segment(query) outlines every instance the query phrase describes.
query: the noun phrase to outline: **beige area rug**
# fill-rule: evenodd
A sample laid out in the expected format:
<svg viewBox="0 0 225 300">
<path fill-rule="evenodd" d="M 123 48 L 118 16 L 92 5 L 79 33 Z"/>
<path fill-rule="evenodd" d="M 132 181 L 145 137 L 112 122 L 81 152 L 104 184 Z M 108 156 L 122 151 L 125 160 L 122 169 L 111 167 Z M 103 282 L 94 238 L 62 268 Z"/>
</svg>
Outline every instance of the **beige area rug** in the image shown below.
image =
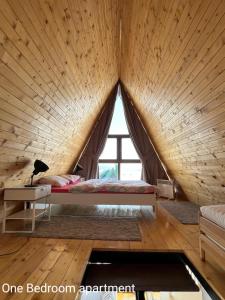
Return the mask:
<svg viewBox="0 0 225 300">
<path fill-rule="evenodd" d="M 164 208 L 177 219 L 183 224 L 199 224 L 199 206 L 196 204 L 189 201 L 184 201 L 166 200 L 159 200 L 158 203 Z"/>
<path fill-rule="evenodd" d="M 137 219 L 133 218 L 115 218 L 88 217 L 66 216 L 53 216 L 50 221 L 36 221 L 36 229 L 34 233 L 28 234 L 24 234 L 20 233 L 15 235 L 35 237 L 58 238 L 72 239 L 91 240 L 104 240 L 127 241 L 141 241 L 141 235 Z"/>
<path fill-rule="evenodd" d="M 139 229 L 138 220 L 142 218 L 143 210 L 145 215 L 147 215 L 150 220 L 154 219 L 152 207 L 146 206 L 136 206 L 114 205 L 78 206 L 80 205 L 51 205 L 51 221 L 47 221 L 45 216 L 42 220 L 36 222 L 36 228 L 35 232 L 31 234 L 23 233 L 17 233 L 9 234 L 7 235 L 20 236 L 56 238 L 91 240 L 103 240 L 126 241 L 141 241 L 142 237 Z M 15 223 L 11 219 L 7 226 L 8 230 L 30 230 L 31 226 L 30 222 L 23 222 L 18 224 L 18 219 Z M 43 208 L 41 204 L 39 208 Z"/>
</svg>

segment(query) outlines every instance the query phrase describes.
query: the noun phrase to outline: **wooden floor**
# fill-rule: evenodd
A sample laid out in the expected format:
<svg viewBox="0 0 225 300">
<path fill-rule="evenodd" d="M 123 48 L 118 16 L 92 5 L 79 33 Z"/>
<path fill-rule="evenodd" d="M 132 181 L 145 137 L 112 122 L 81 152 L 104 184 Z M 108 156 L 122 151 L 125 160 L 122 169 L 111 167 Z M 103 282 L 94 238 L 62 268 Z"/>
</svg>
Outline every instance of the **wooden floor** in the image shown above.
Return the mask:
<svg viewBox="0 0 225 300">
<path fill-rule="evenodd" d="M 40 285 L 44 283 L 51 285 L 74 285 L 79 286 L 90 253 L 93 248 L 129 249 L 154 250 L 183 250 L 210 285 L 218 292 L 222 299 L 225 299 L 225 272 L 213 263 L 204 263 L 199 259 L 198 238 L 198 225 L 182 225 L 170 215 L 162 208 L 162 207 L 158 207 L 157 218 L 153 221 L 149 215 L 149 211 L 142 209 L 141 212 L 142 216 L 139 222 L 143 237 L 142 242 L 99 241 L 69 240 L 59 239 L 23 238 L 1 237 L 0 244 L 0 254 L 13 251 L 19 249 L 16 253 L 0 257 L 0 285 L 6 282 L 15 285 L 24 285 L 27 283 L 31 283 Z M 23 300 L 28 299 L 52 299 L 56 300 L 65 299 L 75 299 L 75 294 L 24 294 L 26 293 L 5 295 L 1 292 L 0 299 L 19 299 Z"/>
</svg>

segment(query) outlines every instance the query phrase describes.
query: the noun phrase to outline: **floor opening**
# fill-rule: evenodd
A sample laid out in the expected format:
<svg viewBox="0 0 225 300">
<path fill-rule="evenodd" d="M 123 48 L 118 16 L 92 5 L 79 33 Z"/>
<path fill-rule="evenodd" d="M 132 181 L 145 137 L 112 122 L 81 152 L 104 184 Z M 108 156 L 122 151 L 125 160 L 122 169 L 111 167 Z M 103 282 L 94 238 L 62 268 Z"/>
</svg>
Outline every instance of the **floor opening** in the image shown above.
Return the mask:
<svg viewBox="0 0 225 300">
<path fill-rule="evenodd" d="M 188 259 L 183 252 L 148 252 L 114 251 L 97 251 L 92 252 L 81 283 L 80 293 L 78 299 L 83 300 L 101 300 L 105 299 L 120 300 L 185 300 L 187 299 L 200 300 L 220 299 Z"/>
</svg>

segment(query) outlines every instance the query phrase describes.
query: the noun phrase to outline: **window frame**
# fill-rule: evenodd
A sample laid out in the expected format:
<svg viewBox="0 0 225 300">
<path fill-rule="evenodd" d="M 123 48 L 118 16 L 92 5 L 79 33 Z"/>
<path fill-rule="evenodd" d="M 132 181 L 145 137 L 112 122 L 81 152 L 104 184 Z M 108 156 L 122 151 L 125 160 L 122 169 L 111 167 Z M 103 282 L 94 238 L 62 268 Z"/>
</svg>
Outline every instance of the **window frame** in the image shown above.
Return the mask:
<svg viewBox="0 0 225 300">
<path fill-rule="evenodd" d="M 120 168 L 121 163 L 142 163 L 140 159 L 122 159 L 122 140 L 123 138 L 127 138 L 131 139 L 130 135 L 128 134 L 110 134 L 107 136 L 107 140 L 109 138 L 116 138 L 117 140 L 117 159 L 100 159 L 98 160 L 98 164 L 101 163 L 117 163 L 118 165 L 118 180 L 120 180 L 120 174 L 121 166 Z M 99 177 L 99 167 L 98 169 L 98 179 Z"/>
</svg>

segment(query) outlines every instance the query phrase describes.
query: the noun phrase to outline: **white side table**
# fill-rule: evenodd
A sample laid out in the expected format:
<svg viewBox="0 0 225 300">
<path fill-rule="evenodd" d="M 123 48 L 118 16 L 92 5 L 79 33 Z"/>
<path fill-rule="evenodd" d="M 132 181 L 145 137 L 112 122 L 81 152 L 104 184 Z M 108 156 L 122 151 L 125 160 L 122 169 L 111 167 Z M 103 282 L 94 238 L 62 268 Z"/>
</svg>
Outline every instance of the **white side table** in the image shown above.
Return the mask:
<svg viewBox="0 0 225 300">
<path fill-rule="evenodd" d="M 51 193 L 51 185 L 39 185 L 32 187 L 27 187 L 21 186 L 13 188 L 5 188 L 4 193 L 3 217 L 2 230 L 3 233 L 10 233 L 23 232 L 30 233 L 35 230 L 35 220 L 44 213 L 48 210 L 50 211 L 50 205 L 48 202 L 48 198 Z M 32 224 L 31 230 L 6 230 L 6 224 L 7 220 L 31 220 Z M 12 201 L 20 201 L 24 202 L 24 209 L 21 211 L 12 214 L 8 216 L 6 216 L 7 207 L 7 203 Z M 43 204 L 43 198 L 45 198 L 45 209 L 36 209 L 35 205 L 41 199 Z M 27 204 L 30 203 L 29 208 L 28 208 Z"/>
</svg>

